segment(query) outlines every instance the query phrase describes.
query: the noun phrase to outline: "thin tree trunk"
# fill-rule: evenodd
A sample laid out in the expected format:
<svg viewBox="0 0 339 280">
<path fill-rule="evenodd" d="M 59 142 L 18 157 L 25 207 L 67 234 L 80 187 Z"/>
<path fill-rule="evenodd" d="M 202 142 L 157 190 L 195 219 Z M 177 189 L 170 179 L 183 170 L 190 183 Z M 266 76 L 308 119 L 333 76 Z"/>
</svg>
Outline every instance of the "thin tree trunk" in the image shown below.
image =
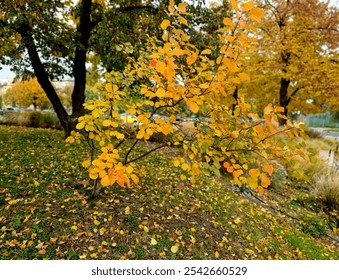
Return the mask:
<svg viewBox="0 0 339 280">
<path fill-rule="evenodd" d="M 238 105 L 238 87 L 237 85 L 233 93 L 234 103 L 232 105 L 232 115 L 234 115 L 236 106 Z"/>
<path fill-rule="evenodd" d="M 79 44 L 75 51 L 75 55 L 73 67 L 74 85 L 72 96 L 72 118 L 77 118 L 85 114 L 85 110 L 83 105 L 85 101 L 86 75 L 86 58 L 88 49 L 88 45 L 92 28 L 91 16 L 92 2 L 91 0 L 83 0 L 81 8 L 80 22 L 76 34 L 76 40 Z"/>
<path fill-rule="evenodd" d="M 288 113 L 288 106 L 291 100 L 291 99 L 288 95 L 288 89 L 290 84 L 290 80 L 289 79 L 281 78 L 280 89 L 279 101 L 279 105 L 284 108 L 284 110 L 283 114 L 287 117 Z M 279 118 L 279 124 L 283 126 L 284 125 L 286 124 L 286 119 L 282 118 Z"/>
</svg>

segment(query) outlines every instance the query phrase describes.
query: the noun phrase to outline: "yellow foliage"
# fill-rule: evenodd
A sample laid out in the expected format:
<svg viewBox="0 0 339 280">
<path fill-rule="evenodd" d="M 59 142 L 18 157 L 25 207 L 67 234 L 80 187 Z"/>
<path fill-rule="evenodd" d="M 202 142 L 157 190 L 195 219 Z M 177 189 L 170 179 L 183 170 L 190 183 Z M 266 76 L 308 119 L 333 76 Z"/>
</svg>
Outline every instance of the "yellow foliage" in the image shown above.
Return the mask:
<svg viewBox="0 0 339 280">
<path fill-rule="evenodd" d="M 233 7 L 239 15 L 232 19 L 226 18 L 222 21 L 226 27 L 220 30 L 220 54 L 214 61 L 211 57 L 212 51 L 208 48 L 200 52 L 191 42 L 186 32 L 177 27 L 186 22 L 186 4 L 180 4 L 175 8 L 174 1 L 170 1 L 169 8 L 172 18 L 163 20 L 160 26 L 164 33 L 164 43 L 151 38 L 150 43 L 143 56 L 130 62 L 122 72 L 113 72 L 105 74 L 106 82 L 97 83 L 95 91 L 100 92 L 100 100 L 93 99 L 85 103 L 85 107 L 90 113 L 78 119 L 77 129 L 86 131 L 90 140 L 100 148 L 94 159 L 83 162 L 83 167 L 88 168 L 90 179 L 99 179 L 102 186 L 109 186 L 116 183 L 120 186 L 130 186 L 131 182 L 138 184 L 141 173 L 130 165 L 135 161 L 167 145 L 181 146 L 186 155 L 173 159 L 173 164 L 181 169 L 180 179 L 193 185 L 203 171 L 218 173 L 224 168 L 239 186 L 245 183 L 261 192 L 271 184 L 269 177 L 275 170 L 268 160 L 269 156 L 267 151 L 273 146 L 282 145 L 273 135 L 296 128 L 289 122 L 286 128 L 279 128 L 277 114 L 282 110 L 270 104 L 264 108 L 264 118 L 260 119 L 257 113 L 252 111 L 252 106 L 239 97 L 237 104 L 232 103 L 234 88 L 239 84 L 250 79 L 249 74 L 242 72 L 241 65 L 237 60 L 239 54 L 254 46 L 253 38 L 247 33 L 253 30 L 252 20 L 241 19 L 242 14 L 255 21 L 259 21 L 264 14 L 250 2 L 245 3 L 241 12 L 236 1 L 231 1 Z M 148 141 L 159 134 L 166 135 L 166 143 L 152 143 L 146 152 L 140 152 L 134 147 Z M 143 97 L 136 101 L 126 101 L 134 84 L 146 80 L 146 84 L 141 84 L 137 94 Z M 201 115 L 193 121 L 176 121 L 181 110 Z M 136 115 L 128 117 L 120 117 L 117 108 L 125 107 L 126 114 Z M 289 153 L 281 148 L 279 152 L 271 152 L 273 156 L 283 157 Z M 175 254 L 179 249 L 177 244 L 170 249 Z M 68 141 L 75 141 L 81 137 L 72 136 Z M 124 213 L 130 213 L 130 209 L 126 208 Z M 143 230 L 147 232 L 148 228 L 144 225 Z M 151 244 L 156 244 L 153 238 Z"/>
</svg>

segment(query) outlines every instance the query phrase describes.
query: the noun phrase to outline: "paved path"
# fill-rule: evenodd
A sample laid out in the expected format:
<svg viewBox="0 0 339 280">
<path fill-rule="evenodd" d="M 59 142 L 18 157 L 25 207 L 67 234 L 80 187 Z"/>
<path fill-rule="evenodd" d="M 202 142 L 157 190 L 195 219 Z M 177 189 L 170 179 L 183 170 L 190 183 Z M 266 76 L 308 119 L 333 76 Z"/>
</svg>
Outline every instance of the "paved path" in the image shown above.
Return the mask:
<svg viewBox="0 0 339 280">
<path fill-rule="evenodd" d="M 324 136 L 322 137 L 330 138 L 334 139 L 339 140 L 339 131 L 330 131 L 330 128 L 321 128 L 314 127 L 310 128 L 318 131 Z"/>
</svg>

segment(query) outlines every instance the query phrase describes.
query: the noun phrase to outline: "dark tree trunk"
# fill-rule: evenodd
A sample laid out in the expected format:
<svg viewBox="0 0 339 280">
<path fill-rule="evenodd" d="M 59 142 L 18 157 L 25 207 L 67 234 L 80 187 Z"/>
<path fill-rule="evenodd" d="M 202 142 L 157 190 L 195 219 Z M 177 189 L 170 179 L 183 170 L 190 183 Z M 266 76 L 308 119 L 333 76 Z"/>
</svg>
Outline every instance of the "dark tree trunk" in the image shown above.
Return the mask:
<svg viewBox="0 0 339 280">
<path fill-rule="evenodd" d="M 74 123 L 66 111 L 59 98 L 56 92 L 40 59 L 33 37 L 31 30 L 29 25 L 24 24 L 17 30 L 20 34 L 22 38 L 26 48 L 36 77 L 39 83 L 45 92 L 51 103 L 65 132 L 65 137 L 69 136 L 71 132 L 75 127 Z"/>
<path fill-rule="evenodd" d="M 77 29 L 76 36 L 76 42 L 80 42 L 76 49 L 73 67 L 74 85 L 72 96 L 72 118 L 77 118 L 85 114 L 85 110 L 83 105 L 85 101 L 86 74 L 86 59 L 91 30 L 92 28 L 91 18 L 92 0 L 83 0 L 81 8 L 80 23 Z"/>
<path fill-rule="evenodd" d="M 280 88 L 279 101 L 279 105 L 284 108 L 284 110 L 283 114 L 287 117 L 288 113 L 288 106 L 291 100 L 291 99 L 288 95 L 288 89 L 290 84 L 290 80 L 289 79 L 281 78 Z M 281 125 L 285 125 L 286 123 L 286 119 L 282 118 L 279 118 L 279 124 Z"/>
<path fill-rule="evenodd" d="M 237 85 L 233 93 L 234 103 L 232 105 L 232 115 L 234 115 L 235 109 L 238 104 L 238 87 Z"/>
</svg>

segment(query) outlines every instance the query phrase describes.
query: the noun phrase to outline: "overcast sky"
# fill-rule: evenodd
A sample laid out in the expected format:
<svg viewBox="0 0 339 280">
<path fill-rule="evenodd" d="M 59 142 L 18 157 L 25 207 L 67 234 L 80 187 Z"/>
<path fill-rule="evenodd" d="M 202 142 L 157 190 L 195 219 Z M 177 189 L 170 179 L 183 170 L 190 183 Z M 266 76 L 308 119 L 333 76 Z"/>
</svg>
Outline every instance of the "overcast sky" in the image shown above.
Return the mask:
<svg viewBox="0 0 339 280">
<path fill-rule="evenodd" d="M 12 78 L 16 75 L 14 73 L 10 71 L 10 67 L 9 66 L 1 65 L 0 75 L 0 79 Z M 339 0 L 330 0 L 330 4 L 335 6 L 339 7 Z M 205 2 L 218 2 L 218 0 L 208 0 Z"/>
</svg>

